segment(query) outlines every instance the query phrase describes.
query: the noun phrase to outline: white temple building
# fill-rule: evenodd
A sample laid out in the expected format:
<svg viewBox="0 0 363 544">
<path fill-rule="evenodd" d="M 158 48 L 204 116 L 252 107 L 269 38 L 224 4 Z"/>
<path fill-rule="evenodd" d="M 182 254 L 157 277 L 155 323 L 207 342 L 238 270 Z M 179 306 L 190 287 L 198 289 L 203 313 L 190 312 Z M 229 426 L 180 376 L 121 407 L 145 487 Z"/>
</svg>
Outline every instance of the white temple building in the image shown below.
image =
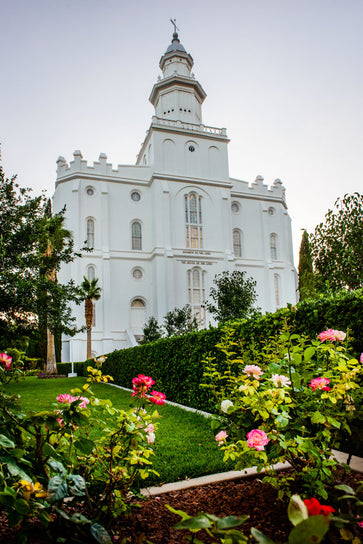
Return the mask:
<svg viewBox="0 0 363 544">
<path fill-rule="evenodd" d="M 207 94 L 192 73 L 193 61 L 174 32 L 171 43 L 160 60 L 161 75 L 153 87 L 149 99 L 156 110 L 134 165 L 119 165 L 114 169 L 103 152 L 91 167 L 77 150 L 70 164 L 61 156 L 57 161 L 57 175 L 54 197 L 54 210 L 58 211 L 66 205 L 66 227 L 72 231 L 76 249 L 80 251 L 86 244 L 93 249 L 62 268 L 59 281 L 73 279 L 78 285 L 84 277 L 98 277 L 103 296 L 95 304 L 95 319 L 93 331 L 93 348 L 96 355 L 135 345 L 142 332 L 144 324 L 151 315 L 160 321 L 170 309 L 190 304 L 202 327 L 215 323 L 203 306 L 215 276 L 223 271 L 243 270 L 257 282 L 258 306 L 264 311 L 273 311 L 296 301 L 296 273 L 294 267 L 291 228 L 282 182 L 277 178 L 269 188 L 260 175 L 253 183 L 230 177 L 228 163 L 228 138 L 226 129 L 208 126 L 203 123 L 201 108 Z M 63 338 L 62 361 L 78 361 L 86 359 L 86 336 L 84 331 L 71 338 Z M 84 306 L 75 306 L 74 311 L 79 326 L 84 325 Z"/>
</svg>

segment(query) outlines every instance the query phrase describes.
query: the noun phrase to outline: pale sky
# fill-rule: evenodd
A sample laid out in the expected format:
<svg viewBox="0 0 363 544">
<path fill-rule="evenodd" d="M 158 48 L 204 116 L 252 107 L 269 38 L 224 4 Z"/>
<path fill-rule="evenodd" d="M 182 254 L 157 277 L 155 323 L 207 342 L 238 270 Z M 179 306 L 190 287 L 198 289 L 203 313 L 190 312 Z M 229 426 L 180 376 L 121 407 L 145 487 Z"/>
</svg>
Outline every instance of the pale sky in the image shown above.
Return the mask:
<svg viewBox="0 0 363 544">
<path fill-rule="evenodd" d="M 0 36 L 0 136 L 3 165 L 8 176 L 17 173 L 20 184 L 53 194 L 57 156 L 62 155 L 69 161 L 75 149 L 80 149 L 89 163 L 97 160 L 100 152 L 105 152 L 113 164 L 133 164 L 153 113 L 148 97 L 159 73 L 158 62 L 170 42 L 172 30 L 169 18 L 176 17 L 181 41 L 194 60 L 193 71 L 208 95 L 203 107 L 203 120 L 206 125 L 225 127 L 231 140 L 229 147 L 230 175 L 251 182 L 261 174 L 269 185 L 277 177 L 286 185 L 289 210 L 293 223 L 293 234 L 296 266 L 302 228 L 313 229 L 338 197 L 363 188 L 363 65 L 363 0 L 194 0 L 190 2 L 109 0 L 0 0 L 1 31 Z"/>
</svg>

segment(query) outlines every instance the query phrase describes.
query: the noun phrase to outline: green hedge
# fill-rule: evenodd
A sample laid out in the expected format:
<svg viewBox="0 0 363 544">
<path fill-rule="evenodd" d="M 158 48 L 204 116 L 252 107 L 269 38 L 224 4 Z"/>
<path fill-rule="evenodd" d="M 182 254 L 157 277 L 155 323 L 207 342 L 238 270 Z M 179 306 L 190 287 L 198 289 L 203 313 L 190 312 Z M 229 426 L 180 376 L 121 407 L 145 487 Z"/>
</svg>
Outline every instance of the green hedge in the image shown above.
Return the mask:
<svg viewBox="0 0 363 544">
<path fill-rule="evenodd" d="M 156 389 L 164 392 L 169 400 L 204 410 L 213 410 L 213 401 L 208 392 L 199 386 L 202 380 L 203 372 L 201 361 L 208 352 L 220 358 L 219 352 L 214 348 L 222 336 L 222 330 L 218 328 L 210 329 L 175 337 L 167 338 L 132 348 L 115 351 L 109 355 L 102 372 L 112 375 L 117 384 L 130 388 L 132 378 L 139 373 L 147 374 L 157 380 Z M 363 289 L 355 291 L 343 292 L 335 296 L 325 297 L 301 302 L 295 307 L 283 308 L 274 313 L 268 314 L 252 319 L 233 322 L 237 336 L 253 342 L 257 345 L 267 338 L 279 332 L 285 320 L 291 325 L 295 332 L 307 334 L 313 338 L 324 329 L 333 328 L 345 331 L 349 328 L 353 337 L 352 347 L 358 355 L 363 349 L 362 333 L 363 327 Z M 87 365 L 83 365 L 82 372 Z"/>
<path fill-rule="evenodd" d="M 87 376 L 87 372 L 86 370 L 87 366 L 91 363 L 88 361 L 84 361 L 86 362 L 74 362 L 74 372 L 79 376 L 84 377 L 82 376 Z M 64 362 L 62 363 L 57 363 L 57 368 L 58 374 L 65 375 L 67 376 L 72 370 L 72 363 L 68 362 Z"/>
</svg>

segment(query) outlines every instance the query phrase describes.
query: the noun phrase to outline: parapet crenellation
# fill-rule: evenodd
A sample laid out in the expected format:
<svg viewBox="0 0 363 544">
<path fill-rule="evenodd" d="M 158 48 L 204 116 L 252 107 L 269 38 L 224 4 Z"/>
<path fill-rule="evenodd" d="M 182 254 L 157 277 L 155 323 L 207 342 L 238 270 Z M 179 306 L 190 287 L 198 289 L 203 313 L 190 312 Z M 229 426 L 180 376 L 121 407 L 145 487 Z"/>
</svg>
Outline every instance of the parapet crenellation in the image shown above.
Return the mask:
<svg viewBox="0 0 363 544">
<path fill-rule="evenodd" d="M 104 153 L 100 153 L 98 161 L 94 161 L 93 165 L 89 165 L 86 160 L 84 160 L 80 150 L 76 150 L 73 154 L 74 159 L 69 164 L 63 156 L 59 156 L 56 162 L 57 166 L 57 180 L 77 172 L 82 174 L 91 176 L 98 175 L 117 178 L 131 177 L 135 179 L 145 180 L 148 176 L 148 171 L 150 167 L 143 165 L 125 165 L 119 164 L 115 169 L 111 163 L 107 162 L 107 155 Z"/>
<path fill-rule="evenodd" d="M 270 186 L 264 183 L 264 179 L 262 175 L 258 175 L 255 180 L 251 184 L 245 181 L 233 178 L 230 178 L 230 180 L 233 184 L 232 192 L 243 192 L 254 193 L 259 195 L 263 195 L 279 197 L 285 200 L 285 196 L 286 190 L 281 180 L 277 178 Z"/>
</svg>

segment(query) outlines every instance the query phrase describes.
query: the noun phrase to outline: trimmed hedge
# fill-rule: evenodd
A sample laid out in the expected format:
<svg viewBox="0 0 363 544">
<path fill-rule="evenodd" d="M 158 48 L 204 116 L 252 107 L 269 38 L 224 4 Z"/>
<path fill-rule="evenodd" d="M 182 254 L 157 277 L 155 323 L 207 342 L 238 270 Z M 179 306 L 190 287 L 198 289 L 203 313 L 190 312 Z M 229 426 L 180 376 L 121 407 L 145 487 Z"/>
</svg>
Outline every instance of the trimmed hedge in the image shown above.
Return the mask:
<svg viewBox="0 0 363 544">
<path fill-rule="evenodd" d="M 74 362 L 74 372 L 78 374 L 78 376 L 82 377 L 87 376 L 87 372 L 86 369 L 89 364 L 93 364 L 89 361 L 84 361 L 86 362 Z M 72 370 L 72 363 L 68 362 L 63 362 L 65 363 L 57 363 L 57 370 L 59 374 L 67 376 Z"/>
<path fill-rule="evenodd" d="M 220 359 L 220 353 L 215 348 L 223 333 L 221 328 L 213 328 L 174 337 L 161 339 L 144 345 L 112 352 L 103 366 L 103 373 L 112 375 L 117 384 L 130 388 L 132 378 L 139 373 L 150 375 L 157 381 L 156 389 L 164 392 L 169 400 L 204 410 L 214 410 L 213 400 L 208 392 L 199 386 L 202 381 L 203 373 L 202 360 L 208 352 Z M 232 322 L 237 337 L 254 342 L 257 347 L 267 338 L 278 333 L 285 321 L 293 328 L 294 332 L 301 333 L 314 337 L 324 329 L 333 328 L 351 332 L 353 348 L 358 355 L 363 349 L 362 333 L 363 327 L 363 289 L 354 291 L 342 292 L 334 296 L 327 296 L 301 302 L 295 307 L 291 306 L 253 319 Z M 82 369 L 78 373 L 84 372 L 87 364 L 83 363 Z"/>
</svg>

